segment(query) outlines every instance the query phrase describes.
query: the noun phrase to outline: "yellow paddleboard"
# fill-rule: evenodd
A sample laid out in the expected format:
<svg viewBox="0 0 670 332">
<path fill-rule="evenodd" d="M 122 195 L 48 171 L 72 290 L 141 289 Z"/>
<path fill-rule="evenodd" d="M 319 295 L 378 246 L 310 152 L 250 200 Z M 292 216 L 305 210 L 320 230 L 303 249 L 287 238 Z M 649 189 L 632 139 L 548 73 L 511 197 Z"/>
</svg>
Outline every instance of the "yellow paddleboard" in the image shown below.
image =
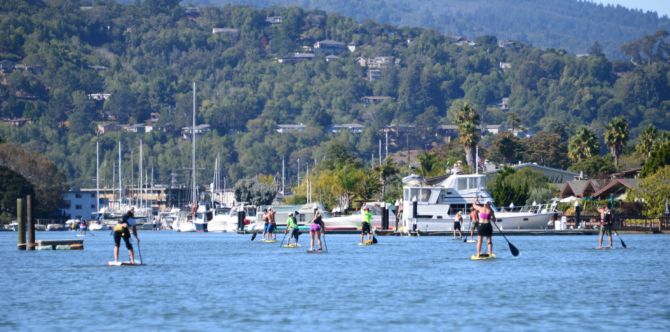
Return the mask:
<svg viewBox="0 0 670 332">
<path fill-rule="evenodd" d="M 487 255 L 489 254 L 481 254 L 480 256 L 474 255 L 473 255 L 469 258 L 472 260 L 485 260 L 494 259 L 496 258 L 495 254 Z"/>
<path fill-rule="evenodd" d="M 299 248 L 300 246 L 299 244 L 295 244 L 294 243 L 290 244 L 282 245 L 282 248 Z"/>
<path fill-rule="evenodd" d="M 262 242 L 267 243 L 274 243 L 278 241 L 273 239 L 271 240 L 262 240 Z"/>
<path fill-rule="evenodd" d="M 137 266 L 141 265 L 141 262 L 137 261 L 134 264 L 128 261 L 108 261 L 108 266 Z"/>
<path fill-rule="evenodd" d="M 359 246 L 367 246 L 372 245 L 374 244 L 372 240 L 367 240 L 361 243 L 358 243 Z"/>
</svg>

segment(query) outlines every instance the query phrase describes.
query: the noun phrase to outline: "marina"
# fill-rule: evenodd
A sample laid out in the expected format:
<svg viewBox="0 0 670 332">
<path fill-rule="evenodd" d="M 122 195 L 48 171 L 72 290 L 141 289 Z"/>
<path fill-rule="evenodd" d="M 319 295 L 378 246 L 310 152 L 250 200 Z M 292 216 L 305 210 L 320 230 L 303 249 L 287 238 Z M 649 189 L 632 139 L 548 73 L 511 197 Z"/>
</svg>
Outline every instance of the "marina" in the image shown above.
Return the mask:
<svg viewBox="0 0 670 332">
<path fill-rule="evenodd" d="M 282 249 L 278 243 L 249 242 L 249 237 L 228 233 L 147 232 L 140 232 L 144 266 L 111 268 L 106 265 L 112 255 L 112 240 L 106 231 L 86 237 L 86 250 L 67 253 L 59 251 L 37 251 L 29 254 L 15 249 L 16 232 L 0 232 L 0 257 L 6 272 L 6 282 L 15 283 L 30 279 L 31 291 L 16 287 L 6 287 L 1 302 L 5 311 L 0 326 L 4 330 L 35 330 L 48 325 L 52 330 L 65 330 L 77 325 L 87 330 L 99 325 L 111 330 L 132 327 L 137 329 L 204 330 L 208 329 L 289 331 L 319 329 L 355 330 L 367 324 L 369 330 L 513 330 L 521 327 L 530 330 L 599 330 L 620 329 L 654 331 L 666 330 L 670 323 L 667 308 L 670 303 L 670 290 L 666 285 L 670 239 L 667 235 L 622 234 L 629 248 L 624 249 L 615 241 L 615 250 L 595 250 L 596 236 L 507 236 L 522 253 L 516 258 L 512 256 L 502 238 L 494 237 L 495 260 L 471 261 L 475 245 L 445 237 L 379 237 L 379 244 L 357 247 L 358 235 L 327 235 L 328 252 L 318 255 L 308 255 L 306 238 L 300 237 L 301 249 Z M 119 307 L 139 309 L 129 318 L 119 319 Z M 63 233 L 42 232 L 39 236 L 46 240 L 63 237 Z M 54 305 L 62 304 L 74 310 L 54 310 Z M 602 278 L 617 278 L 617 283 L 605 283 Z"/>
</svg>

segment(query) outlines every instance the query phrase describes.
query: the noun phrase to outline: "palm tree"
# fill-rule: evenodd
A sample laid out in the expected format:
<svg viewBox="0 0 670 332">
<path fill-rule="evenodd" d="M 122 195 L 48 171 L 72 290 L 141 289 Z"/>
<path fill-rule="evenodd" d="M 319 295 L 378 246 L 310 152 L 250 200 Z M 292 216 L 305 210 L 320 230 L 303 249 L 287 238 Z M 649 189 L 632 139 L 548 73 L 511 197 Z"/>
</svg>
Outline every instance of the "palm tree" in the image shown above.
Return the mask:
<svg viewBox="0 0 670 332">
<path fill-rule="evenodd" d="M 574 162 L 578 162 L 591 157 L 597 155 L 600 147 L 599 141 L 595 134 L 585 126 L 581 126 L 577 131 L 574 136 L 570 138 L 568 145 L 568 157 Z"/>
<path fill-rule="evenodd" d="M 618 164 L 619 158 L 628 139 L 629 135 L 629 126 L 627 121 L 623 117 L 619 116 L 612 119 L 605 127 L 604 139 L 610 150 L 610 152 L 614 158 L 614 164 L 618 169 Z"/>
<path fill-rule="evenodd" d="M 386 186 L 388 181 L 391 177 L 396 176 L 399 172 L 396 164 L 392 158 L 388 158 L 380 165 L 379 169 L 380 175 L 380 179 L 382 186 L 381 195 L 382 193 L 382 201 L 386 194 Z"/>
<path fill-rule="evenodd" d="M 639 136 L 637 145 L 635 147 L 636 152 L 642 157 L 642 159 L 646 161 L 651 155 L 652 150 L 653 152 L 654 143 L 657 139 L 658 133 L 657 129 L 652 125 L 648 125 L 642 132 Z"/>
<path fill-rule="evenodd" d="M 466 103 L 458 110 L 456 118 L 457 118 L 457 123 L 459 139 L 464 148 L 466 157 L 466 163 L 473 169 L 476 167 L 474 159 L 475 148 L 480 139 L 479 116 L 475 110 L 470 105 Z"/>
<path fill-rule="evenodd" d="M 426 177 L 430 176 L 432 172 L 436 169 L 438 161 L 435 153 L 427 152 L 419 156 L 420 167 L 419 172 L 422 176 Z"/>
</svg>

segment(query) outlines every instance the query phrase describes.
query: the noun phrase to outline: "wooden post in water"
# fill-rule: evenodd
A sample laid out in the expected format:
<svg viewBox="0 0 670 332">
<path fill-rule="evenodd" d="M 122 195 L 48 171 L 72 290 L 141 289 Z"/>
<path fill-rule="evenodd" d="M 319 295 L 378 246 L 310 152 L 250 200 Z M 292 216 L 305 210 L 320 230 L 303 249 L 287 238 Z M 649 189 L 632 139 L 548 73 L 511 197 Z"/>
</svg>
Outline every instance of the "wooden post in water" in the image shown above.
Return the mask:
<svg viewBox="0 0 670 332">
<path fill-rule="evenodd" d="M 17 213 L 18 235 L 18 243 L 17 245 L 19 250 L 26 250 L 26 234 L 25 221 L 23 217 L 23 201 L 20 197 L 17 200 Z"/>
<path fill-rule="evenodd" d="M 35 223 L 32 214 L 32 209 L 31 196 L 27 194 L 26 201 L 26 211 L 28 230 L 28 243 L 27 250 L 35 250 Z"/>
<path fill-rule="evenodd" d="M 389 219 L 388 211 L 386 207 L 386 203 L 385 202 L 382 206 L 381 210 L 382 216 L 381 224 L 382 230 L 387 230 L 388 228 L 388 217 Z"/>
</svg>

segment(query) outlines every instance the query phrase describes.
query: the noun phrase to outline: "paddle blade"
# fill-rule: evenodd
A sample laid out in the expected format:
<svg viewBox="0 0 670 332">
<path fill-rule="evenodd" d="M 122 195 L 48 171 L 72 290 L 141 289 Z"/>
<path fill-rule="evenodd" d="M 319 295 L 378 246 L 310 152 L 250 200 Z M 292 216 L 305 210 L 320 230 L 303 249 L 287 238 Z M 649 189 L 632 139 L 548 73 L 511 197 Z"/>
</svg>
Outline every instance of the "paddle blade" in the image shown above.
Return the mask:
<svg viewBox="0 0 670 332">
<path fill-rule="evenodd" d="M 509 246 L 509 248 L 513 256 L 515 257 L 519 255 L 519 251 L 513 244 L 508 242 Z"/>
<path fill-rule="evenodd" d="M 372 242 L 373 244 L 377 244 L 378 242 L 378 241 L 374 234 L 372 236 Z"/>
<path fill-rule="evenodd" d="M 466 234 L 466 236 L 463 241 L 465 243 L 467 243 L 468 236 Z"/>
<path fill-rule="evenodd" d="M 254 241 L 257 235 L 257 232 L 255 232 L 252 234 L 251 241 Z"/>
</svg>

